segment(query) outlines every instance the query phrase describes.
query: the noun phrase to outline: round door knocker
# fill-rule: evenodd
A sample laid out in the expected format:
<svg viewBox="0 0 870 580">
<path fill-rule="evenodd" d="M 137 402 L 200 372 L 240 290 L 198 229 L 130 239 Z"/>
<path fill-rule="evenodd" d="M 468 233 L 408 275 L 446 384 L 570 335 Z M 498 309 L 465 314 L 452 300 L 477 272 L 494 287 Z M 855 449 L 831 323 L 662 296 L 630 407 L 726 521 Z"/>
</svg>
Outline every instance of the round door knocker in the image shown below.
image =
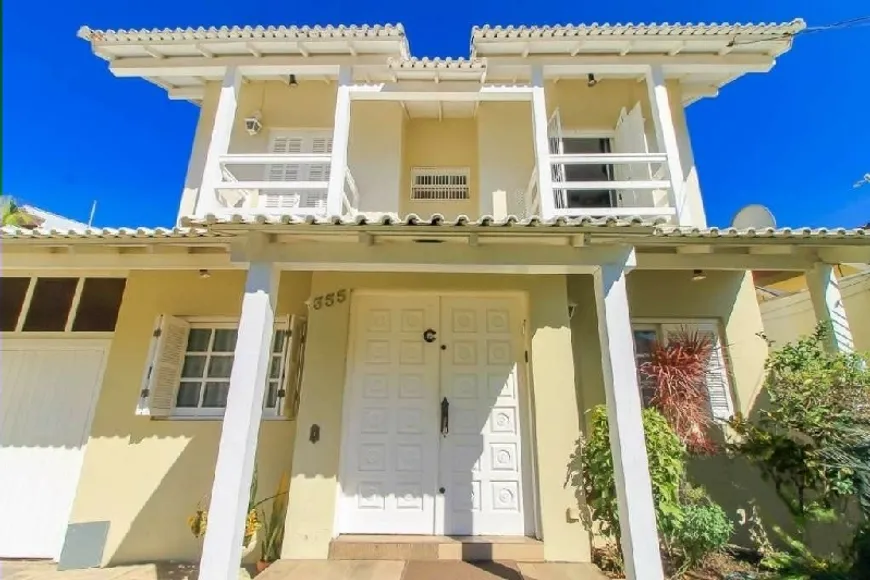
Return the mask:
<svg viewBox="0 0 870 580">
<path fill-rule="evenodd" d="M 436 331 L 430 328 L 430 329 L 425 330 L 423 334 L 423 338 L 425 342 L 430 343 L 434 342 L 436 339 Z"/>
</svg>

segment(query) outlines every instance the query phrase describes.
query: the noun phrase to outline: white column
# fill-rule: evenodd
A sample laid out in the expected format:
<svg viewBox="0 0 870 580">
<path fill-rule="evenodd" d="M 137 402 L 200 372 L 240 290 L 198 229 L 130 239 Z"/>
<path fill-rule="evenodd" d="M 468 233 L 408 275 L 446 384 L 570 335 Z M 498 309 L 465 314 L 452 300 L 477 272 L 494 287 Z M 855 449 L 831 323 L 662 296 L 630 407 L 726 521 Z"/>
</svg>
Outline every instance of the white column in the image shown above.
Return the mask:
<svg viewBox="0 0 870 580">
<path fill-rule="evenodd" d="M 548 128 L 548 120 L 545 95 L 543 71 L 542 65 L 533 65 L 531 74 L 532 96 L 532 113 L 534 148 L 538 172 L 538 189 L 541 201 L 541 213 L 543 218 L 555 218 L 555 201 L 550 160 Z"/>
<path fill-rule="evenodd" d="M 671 112 L 669 95 L 661 65 L 652 65 L 647 69 L 646 78 L 650 104 L 655 127 L 658 151 L 667 154 L 667 162 L 668 172 L 671 183 L 671 191 L 670 202 L 677 210 L 677 221 L 679 225 L 694 225 L 691 210 L 688 205 L 684 189 L 684 175 L 680 157 L 676 132 Z"/>
<path fill-rule="evenodd" d="M 248 270 L 242 305 L 226 410 L 223 421 L 200 568 L 200 578 L 211 580 L 236 580 L 238 576 L 244 531 L 266 384 L 270 360 L 271 343 L 274 326 L 274 315 L 280 272 L 270 263 L 253 262 Z"/>
<path fill-rule="evenodd" d="M 327 216 L 338 216 L 343 214 L 342 201 L 347 167 L 351 109 L 350 88 L 352 81 L 352 67 L 344 64 L 339 70 L 335 113 L 334 118 L 334 129 L 327 201 Z"/>
<path fill-rule="evenodd" d="M 626 285 L 626 272 L 636 264 L 633 247 L 617 262 L 602 265 L 594 275 L 594 284 L 608 419 L 622 537 L 621 543 L 628 580 L 662 580 L 663 576 L 655 513 L 641 413 L 641 401 L 637 375 Z"/>
<path fill-rule="evenodd" d="M 841 294 L 838 281 L 834 273 L 832 265 L 820 263 L 806 273 L 807 284 L 817 321 L 829 324 L 830 335 L 827 342 L 828 349 L 834 352 L 854 353 L 854 345 Z"/>
<path fill-rule="evenodd" d="M 211 213 L 220 208 L 216 195 L 215 187 L 219 185 L 222 181 L 219 158 L 228 153 L 237 107 L 242 78 L 241 72 L 235 66 L 226 68 L 215 113 L 211 136 L 207 150 L 199 196 L 196 206 L 195 215 L 201 216 Z"/>
</svg>

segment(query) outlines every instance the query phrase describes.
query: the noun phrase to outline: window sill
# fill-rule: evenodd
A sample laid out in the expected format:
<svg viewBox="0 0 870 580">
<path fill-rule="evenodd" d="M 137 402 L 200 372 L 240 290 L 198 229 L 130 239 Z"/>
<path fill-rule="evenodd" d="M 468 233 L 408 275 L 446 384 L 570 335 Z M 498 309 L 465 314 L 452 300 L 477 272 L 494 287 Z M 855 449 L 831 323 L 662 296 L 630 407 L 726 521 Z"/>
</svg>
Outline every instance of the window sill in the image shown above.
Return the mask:
<svg viewBox="0 0 870 580">
<path fill-rule="evenodd" d="M 163 418 L 151 418 L 155 419 L 173 421 L 212 421 L 219 422 L 223 421 L 223 416 L 197 416 L 193 415 L 189 416 L 181 415 L 174 415 Z M 261 419 L 262 421 L 277 422 L 287 422 L 296 420 L 287 417 L 279 416 L 266 416 Z"/>
</svg>

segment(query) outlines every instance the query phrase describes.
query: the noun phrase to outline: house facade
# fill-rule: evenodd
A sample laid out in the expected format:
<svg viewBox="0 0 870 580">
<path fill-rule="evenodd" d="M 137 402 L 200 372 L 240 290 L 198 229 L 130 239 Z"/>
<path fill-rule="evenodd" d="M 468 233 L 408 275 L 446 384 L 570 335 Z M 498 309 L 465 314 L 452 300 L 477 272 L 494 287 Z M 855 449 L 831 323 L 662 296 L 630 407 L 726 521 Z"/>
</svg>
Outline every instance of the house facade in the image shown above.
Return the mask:
<svg viewBox="0 0 870 580">
<path fill-rule="evenodd" d="M 23 475 L 1 479 L 0 520 L 37 523 L 0 535 L 0 557 L 48 557 L 82 566 L 169 559 L 201 561 L 203 578 L 234 578 L 240 557 L 250 483 L 256 468 L 262 498 L 288 473 L 291 480 L 282 558 L 301 559 L 340 557 L 343 542 L 387 536 L 482 536 L 493 545 L 525 538 L 532 558 L 554 561 L 589 561 L 592 540 L 581 522 L 582 497 L 564 482 L 589 408 L 603 402 L 608 408 L 628 574 L 633 580 L 662 578 L 640 412 L 642 405 L 636 361 L 649 343 L 684 325 L 708 332 L 721 347 L 710 362 L 710 413 L 719 420 L 751 409 L 761 386 L 766 346 L 750 270 L 811 271 L 819 316 L 847 330 L 831 265 L 870 260 L 865 230 L 723 230 L 708 228 L 684 110 L 744 74 L 769 71 L 804 23 L 772 25 L 584 26 L 474 29 L 469 60 L 415 59 L 401 26 L 240 28 L 208 30 L 79 31 L 114 76 L 142 78 L 201 108 L 175 227 L 3 231 L 1 461 Z M 185 521 L 199 504 L 210 509 L 205 540 L 193 539 Z"/>
</svg>

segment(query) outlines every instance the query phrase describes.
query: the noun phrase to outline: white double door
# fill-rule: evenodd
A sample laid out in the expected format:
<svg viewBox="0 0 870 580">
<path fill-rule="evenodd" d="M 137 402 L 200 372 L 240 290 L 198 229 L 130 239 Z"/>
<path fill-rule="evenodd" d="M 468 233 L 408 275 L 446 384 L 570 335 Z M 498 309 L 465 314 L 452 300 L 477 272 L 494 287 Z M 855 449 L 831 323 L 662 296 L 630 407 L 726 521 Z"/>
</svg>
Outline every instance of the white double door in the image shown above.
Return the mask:
<svg viewBox="0 0 870 580">
<path fill-rule="evenodd" d="M 523 410 L 520 375 L 523 352 L 521 336 L 522 322 L 518 300 L 508 297 L 413 295 L 358 295 L 354 297 L 350 372 L 347 384 L 338 523 L 340 533 L 483 535 L 523 535 L 531 532 L 531 503 L 526 497 L 531 485 L 524 479 L 523 442 L 520 426 Z"/>
</svg>

